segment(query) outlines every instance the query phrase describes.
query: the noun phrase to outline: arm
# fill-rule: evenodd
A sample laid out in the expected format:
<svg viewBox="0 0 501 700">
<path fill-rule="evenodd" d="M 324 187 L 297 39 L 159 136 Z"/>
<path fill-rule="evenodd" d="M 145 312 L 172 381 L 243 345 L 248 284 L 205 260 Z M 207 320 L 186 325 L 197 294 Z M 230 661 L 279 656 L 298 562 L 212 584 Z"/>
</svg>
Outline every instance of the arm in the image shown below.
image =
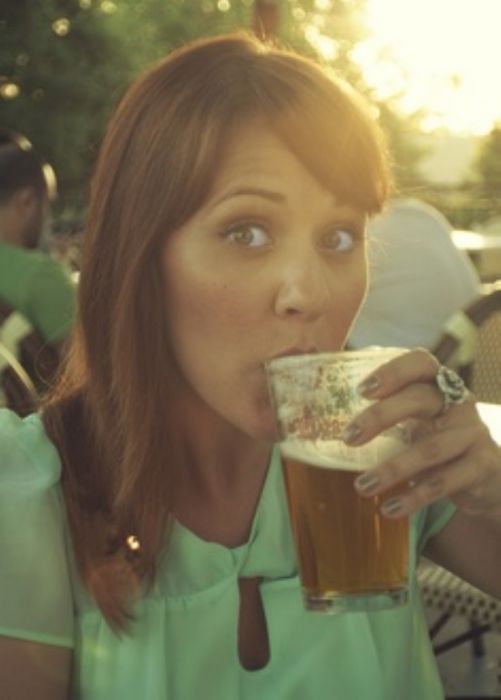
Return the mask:
<svg viewBox="0 0 501 700">
<path fill-rule="evenodd" d="M 26 291 L 27 303 L 26 314 L 34 325 L 41 333 L 45 340 L 53 345 L 60 343 L 66 339 L 72 327 L 75 313 L 76 297 L 76 287 L 69 274 L 62 265 L 48 257 L 42 260 L 30 278 Z"/>
<path fill-rule="evenodd" d="M 501 599 L 501 519 L 467 515 L 459 510 L 441 531 L 434 536 L 427 544 L 423 553 L 430 559 L 475 586 L 495 597 Z"/>
<path fill-rule="evenodd" d="M 72 651 L 67 648 L 4 637 L 0 636 L 0 697 L 14 700 L 70 700 L 70 678 L 72 655 Z"/>
<path fill-rule="evenodd" d="M 45 434 L 39 417 L 34 415 L 22 420 L 10 411 L 0 409 L 0 698 L 7 700 L 60 700 L 71 697 L 68 691 L 74 634 L 74 605 L 67 547 L 67 534 L 64 508 L 59 489 L 61 467 L 58 453 Z"/>
</svg>

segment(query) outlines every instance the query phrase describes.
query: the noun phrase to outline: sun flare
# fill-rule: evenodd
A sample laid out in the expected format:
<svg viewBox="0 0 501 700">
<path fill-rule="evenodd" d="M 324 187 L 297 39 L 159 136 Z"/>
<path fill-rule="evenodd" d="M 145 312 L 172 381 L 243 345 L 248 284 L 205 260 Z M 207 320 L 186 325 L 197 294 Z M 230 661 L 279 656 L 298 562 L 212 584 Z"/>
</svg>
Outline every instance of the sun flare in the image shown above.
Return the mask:
<svg viewBox="0 0 501 700">
<path fill-rule="evenodd" d="M 499 75 L 501 63 L 501 0 L 380 0 L 367 0 L 368 21 L 371 37 L 356 47 L 352 56 L 361 66 L 368 81 L 382 99 L 399 93 L 400 108 L 407 113 L 422 109 L 426 112 L 421 127 L 426 130 L 443 127 L 455 132 L 478 134 L 487 133 L 497 120 L 501 119 L 501 83 Z"/>
</svg>

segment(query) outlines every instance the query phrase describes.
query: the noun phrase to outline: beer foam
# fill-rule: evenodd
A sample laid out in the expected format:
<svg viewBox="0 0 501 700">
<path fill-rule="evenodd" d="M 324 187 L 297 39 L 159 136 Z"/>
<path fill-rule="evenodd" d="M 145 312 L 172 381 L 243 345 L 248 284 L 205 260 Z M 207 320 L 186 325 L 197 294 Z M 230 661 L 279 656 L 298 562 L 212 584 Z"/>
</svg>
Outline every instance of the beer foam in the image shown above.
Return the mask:
<svg viewBox="0 0 501 700">
<path fill-rule="evenodd" d="M 282 455 L 288 459 L 295 460 L 321 468 L 354 471 L 363 471 L 373 467 L 403 450 L 405 446 L 404 442 L 393 436 L 379 435 L 367 444 L 355 447 L 347 445 L 342 440 L 300 440 L 296 439 L 282 442 L 280 448 Z"/>
</svg>

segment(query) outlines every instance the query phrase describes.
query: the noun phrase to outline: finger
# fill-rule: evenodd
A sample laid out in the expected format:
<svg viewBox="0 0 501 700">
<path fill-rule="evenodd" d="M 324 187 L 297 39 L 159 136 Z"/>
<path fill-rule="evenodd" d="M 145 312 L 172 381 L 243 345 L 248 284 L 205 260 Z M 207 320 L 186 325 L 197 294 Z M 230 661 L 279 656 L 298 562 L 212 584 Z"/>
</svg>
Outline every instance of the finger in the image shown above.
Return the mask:
<svg viewBox="0 0 501 700">
<path fill-rule="evenodd" d="M 480 425 L 481 421 L 476 410 L 473 396 L 469 397 L 465 403 L 449 407 L 447 413 L 442 413 L 443 405 L 443 397 L 439 390 L 433 385 L 420 383 L 411 385 L 393 395 L 375 402 L 355 417 L 345 428 L 343 432 L 343 440 L 351 446 L 361 445 L 373 439 L 376 435 L 389 428 L 410 419 L 433 420 L 433 429 L 438 430 L 455 425 L 472 423 Z"/>
<path fill-rule="evenodd" d="M 383 398 L 413 383 L 428 382 L 434 380 L 440 365 L 437 359 L 429 352 L 422 348 L 406 352 L 382 365 L 364 379 L 359 386 L 360 393 L 367 398 Z"/>
<path fill-rule="evenodd" d="M 365 472 L 356 480 L 355 485 L 361 495 L 373 496 L 403 483 L 420 480 L 425 472 L 431 468 L 446 464 L 459 458 L 470 450 L 472 444 L 482 437 L 481 428 L 468 426 L 459 430 L 453 429 L 428 435 L 412 444 L 407 448 L 389 458 L 376 467 Z"/>
<path fill-rule="evenodd" d="M 355 417 L 346 427 L 343 434 L 343 438 L 346 443 L 352 445 L 357 445 L 365 443 L 381 432 L 409 418 L 429 418 L 437 415 L 441 411 L 443 403 L 440 393 L 429 384 L 420 383 L 409 386 L 395 394 L 372 404 Z"/>
<path fill-rule="evenodd" d="M 501 480 L 498 467 L 496 468 L 492 450 L 486 448 L 481 452 L 473 450 L 448 464 L 437 469 L 431 469 L 422 475 L 418 482 L 404 489 L 391 498 L 382 502 L 381 511 L 386 517 L 401 517 L 417 511 L 447 496 L 463 510 L 470 513 L 486 512 L 491 508 L 499 507 L 499 491 Z"/>
</svg>

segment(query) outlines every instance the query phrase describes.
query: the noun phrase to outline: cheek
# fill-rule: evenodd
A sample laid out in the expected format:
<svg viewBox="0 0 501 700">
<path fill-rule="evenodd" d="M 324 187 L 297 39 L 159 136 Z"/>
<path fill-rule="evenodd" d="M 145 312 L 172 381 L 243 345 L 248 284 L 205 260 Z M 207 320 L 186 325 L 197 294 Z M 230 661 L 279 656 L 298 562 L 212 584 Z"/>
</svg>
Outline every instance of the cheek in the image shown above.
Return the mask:
<svg viewBox="0 0 501 700">
<path fill-rule="evenodd" d="M 235 279 L 221 272 L 208 274 L 207 271 L 186 269 L 182 271 L 178 268 L 175 274 L 166 285 L 167 305 L 167 317 L 173 345 L 185 355 L 205 349 L 212 349 L 212 353 L 206 355 L 209 362 L 220 359 L 222 354 L 227 357 L 234 351 L 238 341 L 245 337 L 253 323 L 258 321 L 260 305 L 256 288 L 242 277 Z"/>
<path fill-rule="evenodd" d="M 360 260 L 360 264 L 355 265 L 346 270 L 344 275 L 336 280 L 336 290 L 333 294 L 335 301 L 332 308 L 331 321 L 332 327 L 336 328 L 340 339 L 345 340 L 350 328 L 354 321 L 365 298 L 367 290 L 367 275 L 366 266 Z"/>
</svg>

